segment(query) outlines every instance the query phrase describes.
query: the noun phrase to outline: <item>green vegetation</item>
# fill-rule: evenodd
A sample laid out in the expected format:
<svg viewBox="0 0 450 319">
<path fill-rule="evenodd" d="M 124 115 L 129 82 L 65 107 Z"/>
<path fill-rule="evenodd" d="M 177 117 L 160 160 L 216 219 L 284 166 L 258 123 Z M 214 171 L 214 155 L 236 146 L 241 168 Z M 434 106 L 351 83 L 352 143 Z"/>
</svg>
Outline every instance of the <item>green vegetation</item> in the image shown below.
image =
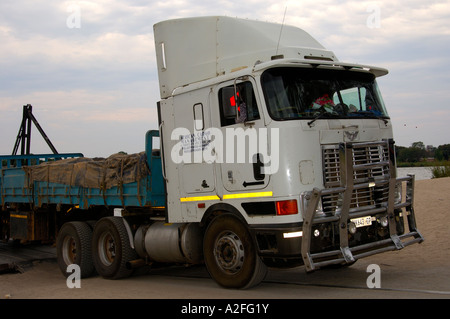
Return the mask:
<svg viewBox="0 0 450 319">
<path fill-rule="evenodd" d="M 397 167 L 426 167 L 445 166 L 450 166 L 450 161 L 443 161 L 429 160 L 425 160 L 417 162 L 399 162 L 397 159 Z"/>
<path fill-rule="evenodd" d="M 450 165 L 448 164 L 444 166 L 436 166 L 431 169 L 432 173 L 432 178 L 450 177 Z"/>
<path fill-rule="evenodd" d="M 396 151 L 397 167 L 430 167 L 432 174 L 432 178 L 450 177 L 450 144 L 441 145 L 437 147 L 429 146 L 425 147 L 424 142 L 414 142 L 410 147 L 396 146 Z"/>
</svg>

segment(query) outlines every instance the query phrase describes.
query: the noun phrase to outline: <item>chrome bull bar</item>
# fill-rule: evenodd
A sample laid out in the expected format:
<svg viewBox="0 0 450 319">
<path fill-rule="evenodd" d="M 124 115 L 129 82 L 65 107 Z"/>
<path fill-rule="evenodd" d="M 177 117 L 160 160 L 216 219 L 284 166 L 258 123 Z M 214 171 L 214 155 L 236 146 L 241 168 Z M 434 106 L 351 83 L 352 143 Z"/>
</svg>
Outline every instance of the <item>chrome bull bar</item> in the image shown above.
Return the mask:
<svg viewBox="0 0 450 319">
<path fill-rule="evenodd" d="M 391 139 L 377 142 L 359 143 L 341 143 L 339 147 L 340 186 L 322 189 L 314 188 L 310 195 L 306 209 L 303 213 L 303 236 L 301 246 L 302 259 L 308 272 L 324 266 L 335 264 L 349 264 L 358 259 L 383 252 L 401 249 L 409 245 L 422 242 L 424 238 L 417 229 L 413 205 L 414 201 L 414 187 L 415 179 L 413 174 L 402 178 L 396 178 L 394 143 Z M 351 219 L 369 215 L 380 214 L 384 213 L 388 216 L 389 238 L 356 246 L 349 247 L 348 230 L 348 224 Z M 337 222 L 339 229 L 339 249 L 315 253 L 311 253 L 312 226 L 322 223 Z M 388 186 L 388 199 L 383 205 L 364 207 L 351 207 L 351 203 L 353 191 L 358 189 Z M 371 146 L 387 146 L 389 150 L 388 160 L 381 160 L 377 162 L 361 164 L 355 164 L 353 160 L 353 147 Z M 338 208 L 333 216 L 316 217 L 316 210 L 323 195 L 335 195 L 339 196 Z M 355 183 L 354 176 L 355 172 L 383 166 L 390 168 L 388 174 L 368 181 Z M 408 231 L 398 235 L 397 226 L 406 230 L 403 219 L 396 220 L 395 215 L 399 210 L 406 213 L 407 219 Z M 402 198 L 396 203 L 396 187 L 399 183 L 402 190 Z M 404 225 L 396 225 L 401 222 Z M 403 184 L 407 185 L 403 189 Z"/>
</svg>

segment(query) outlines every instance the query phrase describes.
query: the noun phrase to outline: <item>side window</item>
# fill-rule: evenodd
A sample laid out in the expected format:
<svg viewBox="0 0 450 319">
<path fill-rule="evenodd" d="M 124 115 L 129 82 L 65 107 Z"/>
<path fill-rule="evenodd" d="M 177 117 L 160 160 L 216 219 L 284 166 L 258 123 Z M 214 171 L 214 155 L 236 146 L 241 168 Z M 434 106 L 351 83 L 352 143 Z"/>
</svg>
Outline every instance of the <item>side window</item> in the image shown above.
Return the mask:
<svg viewBox="0 0 450 319">
<path fill-rule="evenodd" d="M 221 120 L 221 126 L 225 126 L 256 120 L 260 118 L 255 96 L 251 82 L 244 82 L 236 85 L 236 93 L 234 85 L 221 88 L 218 95 Z M 236 114 L 236 104 L 237 106 L 237 110 L 238 114 Z"/>
<path fill-rule="evenodd" d="M 203 107 L 202 103 L 195 103 L 193 107 L 194 122 L 194 126 L 195 130 L 199 131 L 204 129 L 204 122 Z"/>
</svg>

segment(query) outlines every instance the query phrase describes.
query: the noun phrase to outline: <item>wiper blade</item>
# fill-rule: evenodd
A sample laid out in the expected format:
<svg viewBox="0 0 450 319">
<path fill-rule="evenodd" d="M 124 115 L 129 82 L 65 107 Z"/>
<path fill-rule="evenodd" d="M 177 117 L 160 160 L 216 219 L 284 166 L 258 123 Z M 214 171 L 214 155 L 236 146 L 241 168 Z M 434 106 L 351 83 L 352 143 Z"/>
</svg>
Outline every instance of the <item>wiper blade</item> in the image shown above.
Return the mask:
<svg viewBox="0 0 450 319">
<path fill-rule="evenodd" d="M 328 115 L 332 115 L 332 113 L 330 113 L 323 107 L 325 106 L 321 106 L 319 109 L 320 113 L 314 118 L 310 121 L 306 123 L 309 125 L 307 126 L 312 127 L 312 124 L 317 120 L 326 114 Z"/>
</svg>

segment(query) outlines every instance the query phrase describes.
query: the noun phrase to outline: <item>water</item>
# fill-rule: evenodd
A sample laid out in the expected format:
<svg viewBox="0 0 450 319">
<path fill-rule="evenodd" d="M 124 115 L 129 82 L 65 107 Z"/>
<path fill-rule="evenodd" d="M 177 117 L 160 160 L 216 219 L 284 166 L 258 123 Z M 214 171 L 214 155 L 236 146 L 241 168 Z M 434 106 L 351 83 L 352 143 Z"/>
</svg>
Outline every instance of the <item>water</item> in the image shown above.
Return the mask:
<svg viewBox="0 0 450 319">
<path fill-rule="evenodd" d="M 415 175 L 415 180 L 419 180 L 430 179 L 432 178 L 432 167 L 399 167 L 401 168 L 397 168 L 397 171 L 398 177 L 403 177 L 409 175 L 407 174 L 411 174 Z"/>
</svg>

